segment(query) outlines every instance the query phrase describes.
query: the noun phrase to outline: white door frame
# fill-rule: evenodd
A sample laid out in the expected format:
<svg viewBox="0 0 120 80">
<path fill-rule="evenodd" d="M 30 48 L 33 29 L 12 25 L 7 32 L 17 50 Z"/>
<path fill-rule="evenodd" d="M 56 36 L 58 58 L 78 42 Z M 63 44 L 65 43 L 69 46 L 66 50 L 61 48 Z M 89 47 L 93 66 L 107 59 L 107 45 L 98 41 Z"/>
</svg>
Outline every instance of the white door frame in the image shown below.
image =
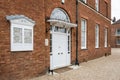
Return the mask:
<svg viewBox="0 0 120 80">
<path fill-rule="evenodd" d="M 50 44 L 51 44 L 51 52 L 50 52 L 50 70 L 57 69 L 57 68 L 65 67 L 65 66 L 68 66 L 71 65 L 71 35 L 70 35 L 70 31 L 69 31 L 70 29 L 68 29 L 66 28 L 66 33 L 61 33 L 61 32 L 54 32 L 55 26 L 54 27 L 52 27 L 52 29 L 50 33 L 51 33 L 51 39 L 50 39 L 51 41 L 50 41 Z M 54 53 L 53 53 L 53 45 L 52 44 L 53 44 L 53 41 L 52 40 L 53 40 L 53 35 L 58 34 L 58 35 L 63 35 L 66 36 L 67 39 L 67 43 L 66 44 L 69 46 L 66 46 L 67 47 L 67 50 L 65 55 L 66 55 L 66 61 L 63 61 L 67 63 L 64 66 L 58 66 L 58 67 L 57 66 L 56 67 L 54 67 L 55 65 L 54 65 L 54 61 L 53 62 L 55 56 L 54 56 Z M 69 36 L 69 37 L 68 37 Z M 69 39 L 68 38 L 69 38 Z M 69 41 L 69 42 L 68 42 Z M 68 48 L 69 48 L 69 49 Z"/>
<path fill-rule="evenodd" d="M 54 54 L 52 50 L 53 50 L 53 47 L 52 42 L 53 36 L 52 35 L 56 33 L 64 34 L 68 36 L 66 37 L 68 41 L 66 44 L 68 44 L 67 51 L 67 53 L 65 53 L 69 56 L 66 56 L 66 65 L 65 66 L 61 66 L 63 67 L 67 66 L 71 64 L 71 38 L 70 31 L 71 33 L 70 28 L 69 26 L 71 25 L 69 25 L 70 21 L 68 14 L 62 9 L 60 8 L 55 8 L 52 12 L 50 18 L 51 19 L 59 20 L 57 24 L 56 23 L 54 24 L 55 23 L 51 24 L 50 39 L 50 45 L 51 43 L 50 48 L 50 70 L 56 69 L 58 67 L 53 67 L 54 63 L 53 64 L 54 57 L 53 56 Z M 60 30 L 56 31 L 58 29 L 54 26 L 57 26 L 59 29 Z M 63 23 L 59 23 L 59 21 L 63 21 Z M 65 22 L 66 23 L 68 23 L 67 27 L 66 25 Z M 60 28 L 65 28 L 63 29 Z"/>
</svg>

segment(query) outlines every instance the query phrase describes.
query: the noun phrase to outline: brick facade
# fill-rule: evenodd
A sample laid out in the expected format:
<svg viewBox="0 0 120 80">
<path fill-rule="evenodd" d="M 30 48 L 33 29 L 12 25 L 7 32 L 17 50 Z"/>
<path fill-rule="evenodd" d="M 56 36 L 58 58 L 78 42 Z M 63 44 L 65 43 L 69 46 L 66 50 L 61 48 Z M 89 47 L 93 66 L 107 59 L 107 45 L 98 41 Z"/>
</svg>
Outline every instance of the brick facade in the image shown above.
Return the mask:
<svg viewBox="0 0 120 80">
<path fill-rule="evenodd" d="M 0 79 L 3 80 L 21 80 L 24 78 L 28 78 L 38 76 L 41 74 L 46 72 L 50 66 L 50 43 L 49 46 L 45 46 L 45 39 L 51 40 L 50 39 L 50 30 L 49 32 L 50 24 L 46 20 L 51 17 L 50 16 L 52 11 L 56 8 L 62 8 L 69 16 L 70 20 L 72 23 L 76 23 L 76 1 L 74 0 L 65 0 L 64 4 L 61 3 L 61 0 L 28 0 L 30 1 L 24 0 L 25 1 L 19 0 L 1 0 L 0 3 Z M 94 0 L 88 0 L 87 4 L 85 4 L 80 1 L 78 3 L 78 52 L 78 56 L 79 62 L 82 62 L 88 60 L 94 59 L 105 55 L 105 53 L 111 53 L 110 42 L 111 31 L 110 29 L 111 23 L 110 25 L 111 9 L 111 0 L 107 0 L 108 6 L 108 14 L 106 14 L 105 0 L 100 0 L 100 13 L 99 13 L 93 9 L 95 4 Z M 34 27 L 34 50 L 32 51 L 11 52 L 10 49 L 10 22 L 6 20 L 6 16 L 9 15 L 16 15 L 14 14 L 23 15 L 24 15 L 34 20 L 36 23 Z M 87 49 L 82 51 L 81 47 L 81 18 L 83 18 L 87 20 Z M 71 63 L 75 63 L 76 53 L 76 28 L 71 28 Z M 99 36 L 100 34 L 99 42 L 100 46 L 97 50 L 95 47 L 95 25 L 97 22 L 100 26 L 100 31 Z M 104 29 L 107 28 L 108 30 L 108 46 L 106 49 L 104 46 Z M 48 30 L 48 32 L 45 31 Z M 105 16 L 108 15 L 107 17 Z"/>
<path fill-rule="evenodd" d="M 36 76 L 46 70 L 45 63 L 45 48 L 44 44 L 45 34 L 45 21 L 44 4 L 44 0 L 32 0 L 26 1 L 28 0 L 23 1 L 19 0 L 6 0 L 8 1 L 1 0 L 0 3 L 0 25 L 1 23 L 0 28 L 0 80 L 19 80 L 19 79 L 32 76 Z M 34 20 L 36 23 L 34 27 L 34 50 L 29 52 L 11 52 L 10 49 L 10 23 L 6 18 L 7 15 L 16 15 L 14 14 L 24 15 Z M 42 3 L 41 4 L 41 5 L 38 4 Z"/>
<path fill-rule="evenodd" d="M 119 20 L 117 21 L 112 24 L 111 31 L 111 47 L 114 48 L 120 48 L 120 45 L 118 44 L 117 43 L 117 39 L 120 38 L 119 34 L 117 37 L 116 30 L 119 29 L 120 29 L 120 25 Z"/>
<path fill-rule="evenodd" d="M 81 45 L 80 44 L 81 40 L 80 42 L 81 38 L 80 40 L 81 36 L 80 38 L 81 32 L 80 33 L 81 28 L 80 25 L 81 23 L 79 22 L 79 34 L 78 32 L 79 36 L 79 59 L 83 61 L 85 60 L 85 61 L 87 60 L 96 58 L 102 56 L 106 53 L 110 53 L 110 33 L 111 35 L 110 31 L 111 31 L 110 29 L 111 25 L 109 20 L 106 19 L 105 15 L 101 16 L 103 15 L 99 15 L 96 11 L 94 11 L 95 8 L 90 9 L 92 8 L 90 8 L 91 6 L 92 5 L 94 4 L 94 1 L 92 1 L 86 5 L 80 2 L 79 5 L 79 21 L 82 18 L 86 19 L 87 21 L 87 29 L 88 27 L 87 32 L 87 48 L 86 50 L 82 50 L 80 49 Z M 95 25 L 98 24 L 99 24 L 100 28 L 99 37 L 100 40 L 99 41 L 100 45 L 99 43 L 99 47 L 97 50 L 95 47 Z M 108 30 L 108 48 L 105 48 L 104 45 L 104 29 L 107 28 Z M 103 6 L 100 6 L 100 12 L 102 14 L 106 13 L 105 12 L 105 9 L 103 11 L 101 8 L 105 8 Z M 109 14 L 108 18 L 110 18 L 110 0 L 108 4 L 109 4 L 108 11 L 109 9 Z M 100 5 L 102 4 L 104 4 L 104 0 L 100 0 Z M 88 6 L 90 5 L 90 7 Z"/>
</svg>

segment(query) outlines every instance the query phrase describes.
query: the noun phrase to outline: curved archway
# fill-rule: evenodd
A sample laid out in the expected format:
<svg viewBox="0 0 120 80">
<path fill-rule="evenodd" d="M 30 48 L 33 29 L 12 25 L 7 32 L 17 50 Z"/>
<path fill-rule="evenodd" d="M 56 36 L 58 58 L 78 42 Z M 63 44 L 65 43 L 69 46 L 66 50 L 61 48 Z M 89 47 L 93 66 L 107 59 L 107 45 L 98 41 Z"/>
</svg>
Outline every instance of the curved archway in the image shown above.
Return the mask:
<svg viewBox="0 0 120 80">
<path fill-rule="evenodd" d="M 46 21 L 51 23 L 50 24 L 54 26 L 65 27 L 69 28 L 73 27 L 77 27 L 77 24 L 71 23 L 70 24 L 70 19 L 68 15 L 63 9 L 59 8 L 55 8 L 52 12 L 49 20 Z"/>
<path fill-rule="evenodd" d="M 69 16 L 68 15 L 63 9 L 59 8 L 55 8 L 52 12 L 50 18 L 52 19 L 61 20 L 66 22 L 70 22 Z"/>
</svg>

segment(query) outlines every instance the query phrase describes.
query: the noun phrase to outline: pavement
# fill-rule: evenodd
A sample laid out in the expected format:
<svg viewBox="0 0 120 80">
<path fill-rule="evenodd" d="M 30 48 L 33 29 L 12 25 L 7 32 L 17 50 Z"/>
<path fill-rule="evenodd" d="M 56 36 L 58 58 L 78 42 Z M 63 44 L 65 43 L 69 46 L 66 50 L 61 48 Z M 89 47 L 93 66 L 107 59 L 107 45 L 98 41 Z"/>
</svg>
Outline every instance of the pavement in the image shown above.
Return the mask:
<svg viewBox="0 0 120 80">
<path fill-rule="evenodd" d="M 120 80 L 120 48 L 112 48 L 112 55 L 106 57 L 102 57 L 97 59 L 91 60 L 87 62 L 81 63 L 80 66 L 71 66 L 61 69 L 61 70 L 59 69 L 54 72 L 54 75 L 47 74 L 42 76 L 41 76 L 31 79 L 28 80 Z"/>
</svg>

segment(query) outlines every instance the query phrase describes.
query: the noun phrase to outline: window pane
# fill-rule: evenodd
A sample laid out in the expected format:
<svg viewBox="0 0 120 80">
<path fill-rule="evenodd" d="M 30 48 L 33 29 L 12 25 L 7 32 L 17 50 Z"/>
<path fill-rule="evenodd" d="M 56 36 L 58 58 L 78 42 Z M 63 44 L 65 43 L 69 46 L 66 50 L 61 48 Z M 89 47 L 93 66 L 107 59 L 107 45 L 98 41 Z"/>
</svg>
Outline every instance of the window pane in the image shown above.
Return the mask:
<svg viewBox="0 0 120 80">
<path fill-rule="evenodd" d="M 87 3 L 87 0 L 81 0 L 82 2 Z"/>
<path fill-rule="evenodd" d="M 86 31 L 86 21 L 84 20 L 82 20 L 81 24 L 82 28 L 81 26 L 82 31 Z"/>
<path fill-rule="evenodd" d="M 24 29 L 24 43 L 32 43 L 32 30 L 30 29 Z"/>
<path fill-rule="evenodd" d="M 105 29 L 105 47 L 107 47 L 107 29 Z"/>
<path fill-rule="evenodd" d="M 99 25 L 96 25 L 95 30 L 95 47 L 98 48 L 99 46 Z"/>
<path fill-rule="evenodd" d="M 13 43 L 22 43 L 22 28 L 18 28 L 14 27 L 13 30 Z"/>
<path fill-rule="evenodd" d="M 86 20 L 82 19 L 84 20 L 81 20 L 81 48 L 86 48 Z"/>
<path fill-rule="evenodd" d="M 66 28 L 60 27 L 55 27 L 54 30 L 54 32 L 57 32 L 66 33 Z"/>
<path fill-rule="evenodd" d="M 62 3 L 66 2 L 64 1 L 66 0 L 62 0 Z"/>
<path fill-rule="evenodd" d="M 117 29 L 117 34 L 120 35 L 120 29 Z"/>
<path fill-rule="evenodd" d="M 96 10 L 99 11 L 99 0 L 95 0 L 96 3 L 95 4 Z"/>
<path fill-rule="evenodd" d="M 120 45 L 120 38 L 117 38 L 117 44 Z"/>
</svg>

